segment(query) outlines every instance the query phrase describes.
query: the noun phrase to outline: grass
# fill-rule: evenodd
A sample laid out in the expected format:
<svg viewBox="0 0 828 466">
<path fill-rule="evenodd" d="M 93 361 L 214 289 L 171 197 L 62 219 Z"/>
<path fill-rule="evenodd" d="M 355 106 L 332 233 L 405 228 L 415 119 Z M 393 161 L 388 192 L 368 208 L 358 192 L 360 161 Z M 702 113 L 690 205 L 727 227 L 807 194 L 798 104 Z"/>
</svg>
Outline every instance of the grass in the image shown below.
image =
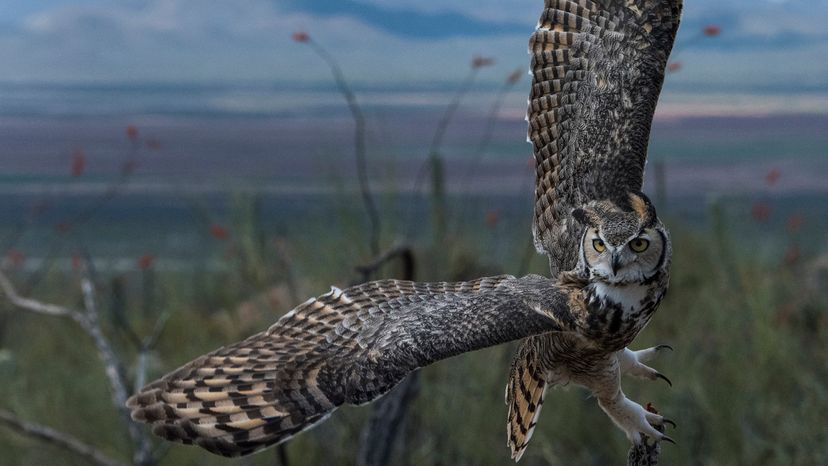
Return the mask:
<svg viewBox="0 0 828 466">
<path fill-rule="evenodd" d="M 671 221 L 675 249 L 671 290 L 649 327 L 636 339 L 635 349 L 666 342 L 676 348 L 652 364 L 671 378 L 674 384 L 624 379 L 625 393 L 641 403 L 651 402 L 680 425 L 671 435 L 679 444 L 663 447 L 663 464 L 828 464 L 828 431 L 823 420 L 828 404 L 828 301 L 824 269 L 820 276 L 806 250 L 798 262 L 782 266 L 782 254 L 748 254 L 752 246 L 785 242 L 784 233 L 763 231 L 759 225 L 728 226 L 717 220 L 708 231 Z M 214 250 L 201 259 L 223 262 L 223 268 L 194 267 L 190 270 L 155 270 L 152 300 L 173 314 L 154 354 L 150 377 L 157 377 L 198 355 L 266 327 L 295 304 L 288 287 L 288 271 L 294 277 L 299 300 L 325 291 L 330 284 L 346 285 L 354 276 L 353 266 L 367 259 L 364 241 L 359 241 L 363 225 L 359 205 L 341 197 L 342 215 L 310 232 L 289 232 L 283 239 L 291 255 L 286 260 L 263 231 L 253 198 L 234 199 L 233 244 L 214 242 Z M 125 461 L 129 460 L 128 439 L 113 410 L 102 368 L 87 337 L 66 320 L 18 313 L 0 303 L 0 377 L 0 408 L 12 409 L 25 419 L 70 432 Z M 503 394 L 514 344 L 449 359 L 424 369 L 420 394 L 413 407 L 393 464 L 507 464 L 509 453 L 506 446 Z M 629 448 L 625 438 L 581 388 L 567 387 L 548 393 L 537 431 L 521 464 L 619 464 Z M 455 227 L 443 245 L 417 244 L 419 279 L 460 279 L 517 270 L 528 239 L 525 227 L 502 223 L 486 227 L 481 218 Z M 294 439 L 287 448 L 292 464 L 353 464 L 359 432 L 369 409 L 345 407 L 324 424 Z M 4 464 L 83 464 L 82 460 L 0 428 L 0 447 L 4 452 Z M 81 305 L 76 276 L 53 271 L 34 289 L 38 299 L 72 305 Z M 142 273 L 138 271 L 123 273 L 126 314 L 139 327 L 152 325 L 143 307 Z M 172 446 L 161 465 L 207 465 L 238 464 L 193 448 Z M 109 313 L 112 282 L 107 277 L 99 282 L 102 312 L 108 317 L 106 330 L 128 362 L 131 349 Z M 264 452 L 240 464 L 274 464 L 275 452 Z M 538 256 L 529 264 L 533 273 L 545 273 L 546 260 Z M 737 241 L 733 231 L 753 231 L 754 235 Z"/>
</svg>

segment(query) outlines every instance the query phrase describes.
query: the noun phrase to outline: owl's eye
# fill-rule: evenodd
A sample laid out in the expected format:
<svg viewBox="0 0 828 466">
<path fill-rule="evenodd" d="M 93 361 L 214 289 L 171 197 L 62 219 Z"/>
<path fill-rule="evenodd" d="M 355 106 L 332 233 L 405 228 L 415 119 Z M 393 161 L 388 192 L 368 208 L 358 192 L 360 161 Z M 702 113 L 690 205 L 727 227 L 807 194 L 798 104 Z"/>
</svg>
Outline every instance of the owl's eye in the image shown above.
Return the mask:
<svg viewBox="0 0 828 466">
<path fill-rule="evenodd" d="M 599 239 L 600 238 L 595 238 L 592 243 L 593 247 L 597 252 L 602 253 L 606 250 L 606 246 L 603 240 Z"/>
<path fill-rule="evenodd" d="M 639 253 L 646 251 L 648 248 L 650 243 L 648 240 L 639 237 L 633 240 L 629 243 L 631 248 L 634 252 Z"/>
</svg>

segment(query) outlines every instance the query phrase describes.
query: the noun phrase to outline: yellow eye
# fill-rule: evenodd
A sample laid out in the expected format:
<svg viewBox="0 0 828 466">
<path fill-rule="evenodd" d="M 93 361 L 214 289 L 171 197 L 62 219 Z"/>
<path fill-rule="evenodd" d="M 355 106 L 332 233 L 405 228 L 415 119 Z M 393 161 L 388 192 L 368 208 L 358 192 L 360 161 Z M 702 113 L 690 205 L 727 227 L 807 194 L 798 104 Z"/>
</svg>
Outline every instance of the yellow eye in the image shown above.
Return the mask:
<svg viewBox="0 0 828 466">
<path fill-rule="evenodd" d="M 639 237 L 633 240 L 629 243 L 631 248 L 634 252 L 639 253 L 646 251 L 648 248 L 650 243 L 648 240 Z"/>
<path fill-rule="evenodd" d="M 602 253 L 606 250 L 606 246 L 603 240 L 596 238 L 595 240 L 594 238 L 592 243 L 593 247 L 597 252 Z"/>
</svg>

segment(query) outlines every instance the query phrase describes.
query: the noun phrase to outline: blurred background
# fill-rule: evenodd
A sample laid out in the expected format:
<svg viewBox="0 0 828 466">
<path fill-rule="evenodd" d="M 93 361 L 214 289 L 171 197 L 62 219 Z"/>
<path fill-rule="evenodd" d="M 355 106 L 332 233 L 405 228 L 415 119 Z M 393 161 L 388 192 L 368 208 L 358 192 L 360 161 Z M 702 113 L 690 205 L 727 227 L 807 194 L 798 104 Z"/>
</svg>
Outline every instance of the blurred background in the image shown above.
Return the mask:
<svg viewBox="0 0 828 466">
<path fill-rule="evenodd" d="M 403 3 L 386 0 L 244 0 L 203 2 L 192 0 L 5 0 L 0 6 L 0 249 L 5 280 L 0 303 L 0 438 L 4 465 L 101 463 L 32 428 L 53 428 L 58 437 L 67 433 L 118 464 L 356 464 L 361 431 L 372 408 L 343 408 L 327 423 L 276 449 L 234 463 L 193 448 L 147 444 L 142 431 L 129 430 L 111 395 L 113 380 L 128 392 L 199 355 L 263 329 L 305 298 L 369 278 L 414 276 L 420 280 L 464 280 L 486 274 L 547 273 L 546 261 L 531 249 L 533 169 L 524 118 L 529 85 L 526 44 L 542 8 L 541 0 L 425 0 Z M 672 292 L 635 346 L 669 343 L 677 350 L 653 364 L 672 379 L 674 386 L 625 379 L 625 392 L 638 402 L 650 402 L 680 425 L 661 457 L 665 464 L 828 464 L 828 434 L 823 413 L 828 409 L 828 236 L 828 3 L 794 0 L 689 0 L 653 127 L 646 187 L 675 236 Z M 426 369 L 391 454 L 392 464 L 507 464 L 503 394 L 513 345 L 448 360 Z M 582 389 L 568 388 L 548 393 L 541 421 L 521 464 L 619 464 L 626 455 L 627 441 Z M 32 313 L 9 303 L 11 288 L 22 296 L 76 310 L 81 319 Z M 358 269 L 395 248 L 412 252 L 413 270 L 391 261 L 367 271 Z M 101 360 L 102 343 L 118 361 Z"/>
</svg>

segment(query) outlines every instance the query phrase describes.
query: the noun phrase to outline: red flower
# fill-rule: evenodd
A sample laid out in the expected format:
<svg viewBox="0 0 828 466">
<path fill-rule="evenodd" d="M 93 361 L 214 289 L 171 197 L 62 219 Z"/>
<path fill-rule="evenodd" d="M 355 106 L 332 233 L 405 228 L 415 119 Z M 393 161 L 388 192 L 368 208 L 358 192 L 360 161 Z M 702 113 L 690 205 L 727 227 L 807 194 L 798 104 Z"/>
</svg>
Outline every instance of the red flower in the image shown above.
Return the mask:
<svg viewBox="0 0 828 466">
<path fill-rule="evenodd" d="M 82 259 L 80 255 L 78 254 L 73 254 L 71 261 L 72 270 L 76 272 L 80 270 L 82 265 Z"/>
<path fill-rule="evenodd" d="M 787 229 L 790 234 L 795 234 L 799 232 L 805 223 L 805 217 L 801 214 L 795 214 L 790 216 L 787 222 Z"/>
<path fill-rule="evenodd" d="M 721 34 L 721 27 L 717 25 L 713 24 L 712 24 L 705 26 L 703 30 L 704 35 L 710 37 L 715 37 Z"/>
<path fill-rule="evenodd" d="M 756 202 L 752 207 L 751 214 L 754 219 L 759 222 L 763 222 L 767 221 L 770 215 L 771 211 L 770 205 L 765 202 Z"/>
<path fill-rule="evenodd" d="M 221 240 L 225 240 L 229 237 L 229 233 L 227 229 L 222 226 L 218 224 L 212 224 L 210 227 L 210 234 L 217 239 Z"/>
<path fill-rule="evenodd" d="M 647 411 L 654 414 L 658 414 L 658 412 L 651 402 L 648 402 L 645 408 Z"/>
<path fill-rule="evenodd" d="M 129 140 L 134 141 L 136 141 L 138 137 L 138 130 L 136 126 L 132 125 L 128 125 L 126 128 L 126 134 Z"/>
<path fill-rule="evenodd" d="M 778 168 L 774 168 L 770 170 L 766 176 L 766 183 L 770 186 L 774 185 L 779 179 L 781 176 L 781 172 Z"/>
<path fill-rule="evenodd" d="M 55 229 L 58 233 L 63 234 L 65 234 L 72 230 L 73 226 L 70 222 L 65 221 L 59 223 L 55 225 Z"/>
<path fill-rule="evenodd" d="M 15 268 L 21 266 L 25 262 L 26 258 L 25 254 L 20 251 L 16 249 L 11 249 L 7 251 L 6 258 L 11 265 Z"/>
<path fill-rule="evenodd" d="M 669 73 L 673 73 L 679 71 L 682 67 L 682 63 L 677 61 L 675 62 L 670 62 L 667 67 L 668 74 Z"/>
<path fill-rule="evenodd" d="M 76 149 L 72 154 L 71 173 L 71 177 L 78 177 L 82 175 L 84 171 L 86 163 L 85 153 L 80 149 Z"/>
<path fill-rule="evenodd" d="M 498 212 L 494 210 L 488 210 L 485 215 L 485 221 L 486 225 L 490 228 L 496 228 L 499 218 Z"/>
<path fill-rule="evenodd" d="M 297 31 L 292 34 L 292 40 L 299 43 L 305 43 L 310 41 L 310 37 L 309 34 L 303 31 Z"/>
<path fill-rule="evenodd" d="M 507 78 L 507 84 L 511 85 L 516 84 L 520 80 L 523 75 L 523 70 L 519 68 L 512 72 Z"/>
<path fill-rule="evenodd" d="M 495 61 L 493 58 L 477 56 L 472 59 L 472 68 L 477 69 L 493 65 Z"/>
<path fill-rule="evenodd" d="M 147 270 L 153 266 L 155 260 L 155 256 L 151 254 L 146 254 L 138 258 L 137 263 L 138 267 L 142 270 Z"/>
</svg>

